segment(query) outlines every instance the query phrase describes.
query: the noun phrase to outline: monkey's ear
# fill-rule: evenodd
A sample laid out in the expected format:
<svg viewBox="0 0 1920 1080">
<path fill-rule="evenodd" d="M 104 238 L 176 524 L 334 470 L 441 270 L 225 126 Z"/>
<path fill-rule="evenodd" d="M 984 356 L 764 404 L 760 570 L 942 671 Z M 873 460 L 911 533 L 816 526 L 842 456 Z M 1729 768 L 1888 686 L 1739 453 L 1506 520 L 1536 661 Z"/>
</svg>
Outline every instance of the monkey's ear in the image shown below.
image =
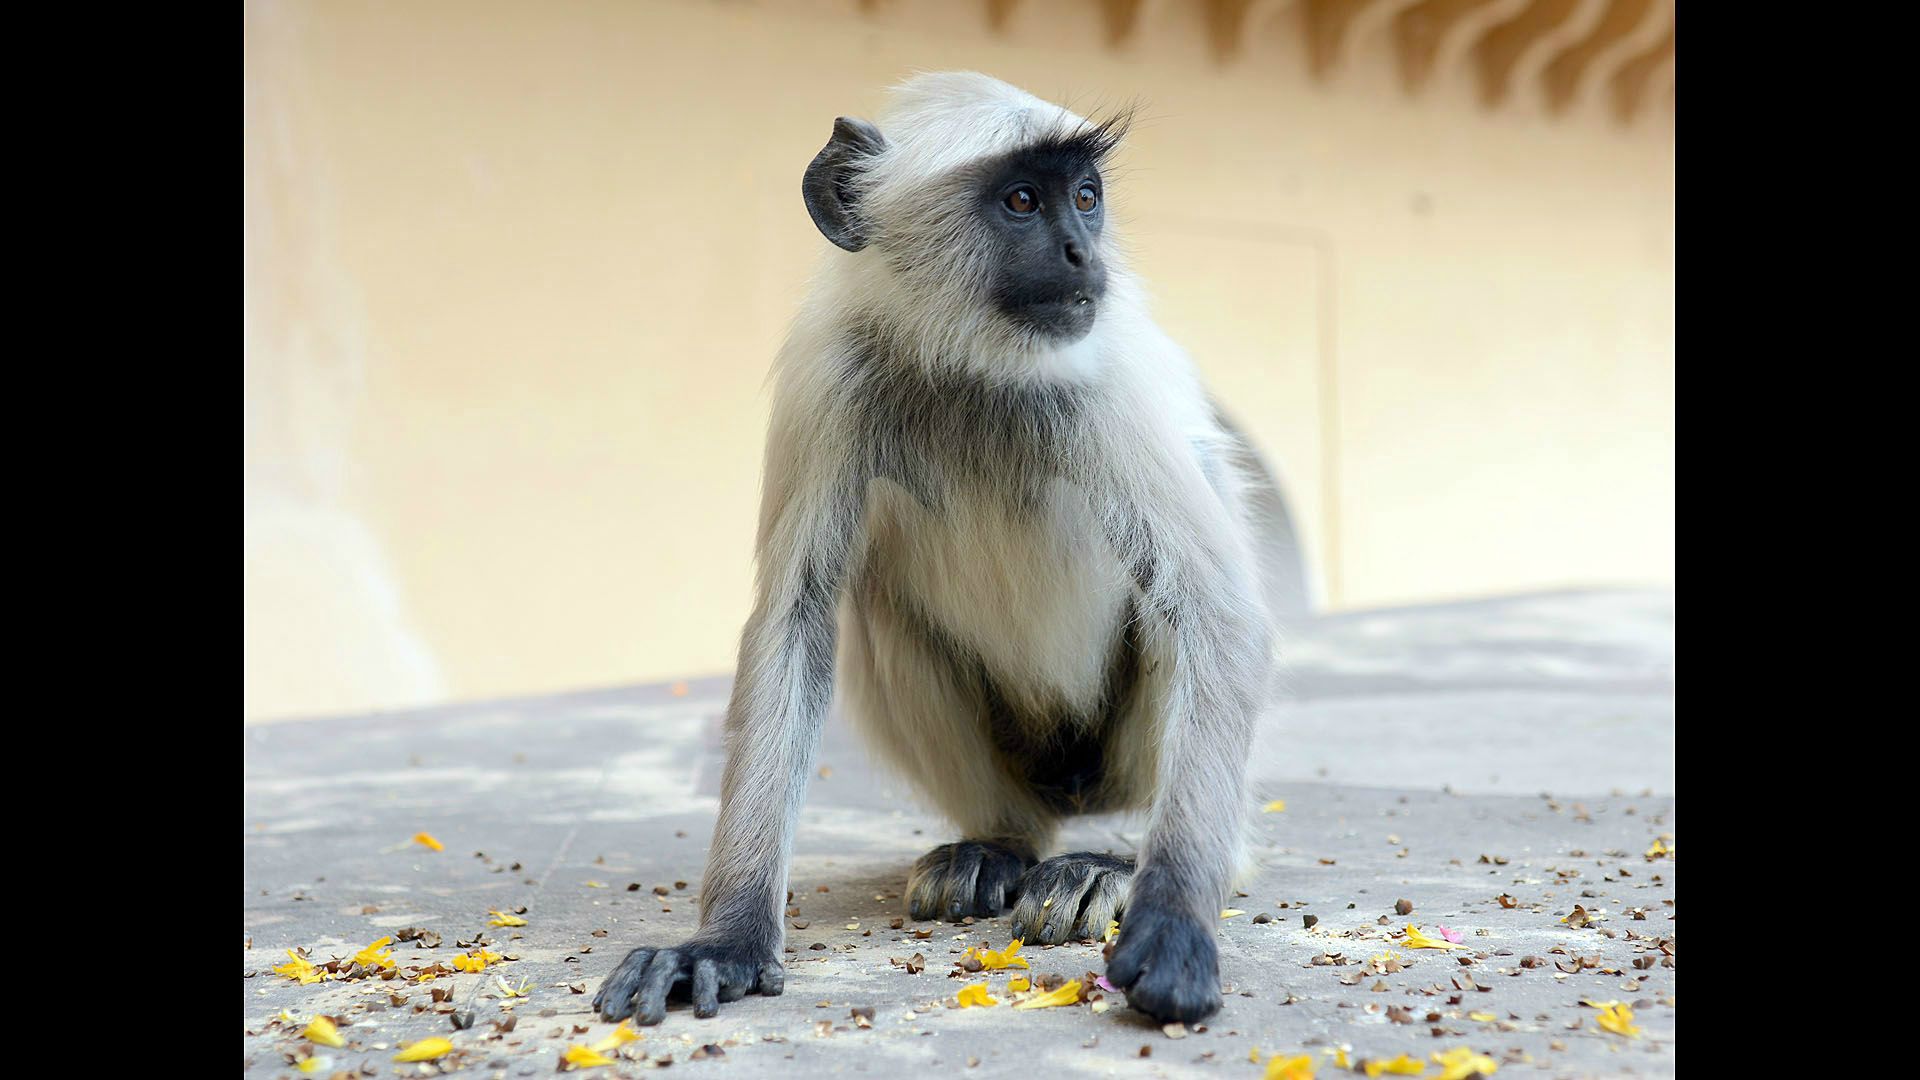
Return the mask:
<svg viewBox="0 0 1920 1080">
<path fill-rule="evenodd" d="M 835 120 L 832 137 L 807 168 L 803 180 L 803 196 L 810 216 L 823 235 L 837 246 L 849 251 L 860 251 L 870 240 L 859 217 L 857 203 L 858 195 L 852 181 L 867 159 L 883 150 L 888 144 L 875 125 L 856 118 L 840 117 Z"/>
</svg>

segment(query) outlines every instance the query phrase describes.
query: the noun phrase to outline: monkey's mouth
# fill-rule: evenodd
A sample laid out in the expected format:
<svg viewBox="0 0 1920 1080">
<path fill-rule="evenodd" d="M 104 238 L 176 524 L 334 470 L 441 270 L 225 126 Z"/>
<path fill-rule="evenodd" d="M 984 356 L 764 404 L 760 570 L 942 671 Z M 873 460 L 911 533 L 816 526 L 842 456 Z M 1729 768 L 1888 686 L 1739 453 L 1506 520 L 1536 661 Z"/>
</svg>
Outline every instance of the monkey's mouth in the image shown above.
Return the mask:
<svg viewBox="0 0 1920 1080">
<path fill-rule="evenodd" d="M 1068 343 L 1078 340 L 1091 331 L 1099 310 L 1098 295 L 1086 290 L 1078 290 L 1065 296 L 1031 300 L 1004 308 L 1005 314 L 1018 325 L 1043 337 Z"/>
</svg>

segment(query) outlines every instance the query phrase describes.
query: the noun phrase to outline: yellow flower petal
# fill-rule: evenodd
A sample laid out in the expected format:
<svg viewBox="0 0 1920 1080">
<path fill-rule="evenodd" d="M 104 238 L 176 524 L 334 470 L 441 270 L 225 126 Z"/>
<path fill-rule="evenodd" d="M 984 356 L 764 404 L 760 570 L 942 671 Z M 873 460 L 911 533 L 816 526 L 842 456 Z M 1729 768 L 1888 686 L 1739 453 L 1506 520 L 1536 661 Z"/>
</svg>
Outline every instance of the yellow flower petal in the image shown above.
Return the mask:
<svg viewBox="0 0 1920 1080">
<path fill-rule="evenodd" d="M 1431 1057 L 1442 1066 L 1442 1073 L 1436 1080 L 1465 1080 L 1477 1076 L 1490 1076 L 1498 1070 L 1498 1063 L 1492 1058 L 1474 1053 L 1469 1047 L 1460 1047 L 1444 1052 L 1435 1052 Z"/>
<path fill-rule="evenodd" d="M 1343 1044 L 1338 1047 L 1325 1048 L 1322 1052 L 1333 1055 L 1335 1067 L 1346 1071 L 1352 1067 L 1349 1058 L 1350 1045 Z"/>
<path fill-rule="evenodd" d="M 392 1059 L 397 1062 L 412 1062 L 432 1060 L 450 1053 L 455 1048 L 449 1039 L 442 1037 L 431 1037 L 406 1045 L 401 1052 Z"/>
<path fill-rule="evenodd" d="M 1314 1062 L 1308 1054 L 1291 1057 L 1276 1055 L 1268 1059 L 1263 1080 L 1314 1080 Z"/>
<path fill-rule="evenodd" d="M 333 1066 L 333 1060 L 330 1056 L 316 1055 L 301 1061 L 297 1067 L 299 1072 L 311 1074 L 325 1072 Z"/>
<path fill-rule="evenodd" d="M 1008 990 L 1015 993 L 1027 991 L 1031 988 L 1031 983 L 1026 977 L 1018 976 L 1013 976 L 1008 983 Z"/>
<path fill-rule="evenodd" d="M 627 1043 L 645 1038 L 629 1026 L 629 1022 L 623 1020 L 617 1028 L 607 1037 L 592 1044 L 590 1050 L 596 1053 L 604 1053 L 614 1050 Z"/>
<path fill-rule="evenodd" d="M 346 1042 L 332 1021 L 324 1016 L 316 1016 L 302 1032 L 302 1036 L 315 1043 L 336 1048 L 344 1047 Z"/>
<path fill-rule="evenodd" d="M 575 1045 L 570 1048 L 562 1058 L 564 1063 L 574 1068 L 587 1068 L 617 1064 L 616 1060 L 605 1056 L 585 1046 Z"/>
<path fill-rule="evenodd" d="M 957 1000 L 961 1008 L 976 1007 L 984 1007 L 997 1005 L 998 1001 L 989 995 L 987 986 L 984 982 L 964 987 L 957 995 Z"/>
<path fill-rule="evenodd" d="M 1492 1022 L 1498 1019 L 1496 1014 L 1481 1012 L 1474 1012 L 1469 1014 L 1469 1019 L 1479 1022 Z"/>
<path fill-rule="evenodd" d="M 1650 861 L 1654 860 L 1662 856 L 1672 856 L 1673 848 L 1661 839 L 1656 839 L 1653 844 L 1645 853 L 1645 858 Z"/>
<path fill-rule="evenodd" d="M 494 981 L 504 998 L 521 998 L 529 996 L 529 980 L 523 979 L 517 989 L 511 986 L 500 976 L 496 975 Z"/>
<path fill-rule="evenodd" d="M 1026 969 L 1030 967 L 1028 961 L 1016 956 L 1023 944 L 1021 939 L 1015 938 L 1005 950 L 993 951 L 982 948 L 968 948 L 965 955 L 973 957 L 979 960 L 984 970 L 1000 970 L 1013 967 Z"/>
<path fill-rule="evenodd" d="M 1603 1004 L 1588 1003 L 1601 1010 L 1595 1021 L 1604 1030 L 1630 1038 L 1638 1038 L 1642 1030 L 1633 1023 L 1633 1013 L 1631 1007 L 1618 1002 L 1610 1002 Z"/>
<path fill-rule="evenodd" d="M 489 922 L 490 926 L 501 927 L 520 927 L 528 925 L 527 921 L 514 915 L 496 911 L 489 912 L 493 917 Z"/>
<path fill-rule="evenodd" d="M 1403 1053 L 1392 1060 L 1383 1062 L 1370 1060 L 1365 1063 L 1365 1072 L 1368 1077 L 1375 1078 L 1384 1074 L 1416 1076 L 1422 1075 L 1426 1068 L 1425 1064 Z"/>
<path fill-rule="evenodd" d="M 1413 924 L 1407 924 L 1406 931 L 1405 946 L 1411 949 L 1465 949 L 1464 945 L 1446 941 L 1442 939 L 1429 938 L 1422 934 Z"/>
<path fill-rule="evenodd" d="M 1110 920 L 1106 929 L 1103 934 L 1103 941 L 1112 941 L 1117 934 L 1119 929 L 1119 922 L 1116 920 Z"/>
<path fill-rule="evenodd" d="M 396 966 L 391 952 L 380 952 L 386 946 L 392 944 L 393 938 L 389 936 L 380 939 L 356 953 L 352 958 L 355 963 L 372 968 L 390 969 Z"/>
<path fill-rule="evenodd" d="M 451 964 L 459 971 L 474 973 L 483 971 L 489 966 L 502 960 L 500 955 L 483 948 L 455 957 Z"/>
<path fill-rule="evenodd" d="M 1064 1006 L 1077 1004 L 1079 998 L 1080 980 L 1071 980 L 1054 990 L 1022 1001 L 1013 1006 L 1017 1009 L 1028 1009 Z"/>
<path fill-rule="evenodd" d="M 304 985 L 322 981 L 327 977 L 327 973 L 300 956 L 290 948 L 287 952 L 291 962 L 272 968 L 275 972 L 286 976 Z"/>
<path fill-rule="evenodd" d="M 1228 908 L 1222 910 L 1220 914 L 1220 919 L 1226 919 L 1246 914 L 1243 910 Z"/>
<path fill-rule="evenodd" d="M 444 850 L 444 845 L 432 835 L 425 832 L 415 833 L 412 840 L 437 852 Z"/>
<path fill-rule="evenodd" d="M 1284 812 L 1286 809 L 1286 802 L 1282 799 L 1277 799 L 1265 804 L 1262 811 L 1268 813 Z"/>
</svg>

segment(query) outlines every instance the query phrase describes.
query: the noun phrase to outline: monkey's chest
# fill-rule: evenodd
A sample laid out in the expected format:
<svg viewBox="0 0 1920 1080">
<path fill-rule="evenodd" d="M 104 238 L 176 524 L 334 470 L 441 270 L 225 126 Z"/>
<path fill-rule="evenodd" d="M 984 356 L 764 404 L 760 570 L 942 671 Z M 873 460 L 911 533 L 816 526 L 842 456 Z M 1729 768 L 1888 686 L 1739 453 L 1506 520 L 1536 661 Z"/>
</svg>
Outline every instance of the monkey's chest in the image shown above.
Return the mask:
<svg viewBox="0 0 1920 1080">
<path fill-rule="evenodd" d="M 865 565 L 867 595 L 882 598 L 984 670 L 1016 713 L 1087 712 L 1103 699 L 1130 606 L 1132 581 L 1102 534 L 1084 491 L 1063 481 L 1046 481 L 1018 503 L 954 490 L 936 506 L 927 506 L 890 481 L 877 481 L 869 490 L 867 513 L 869 552 Z"/>
</svg>

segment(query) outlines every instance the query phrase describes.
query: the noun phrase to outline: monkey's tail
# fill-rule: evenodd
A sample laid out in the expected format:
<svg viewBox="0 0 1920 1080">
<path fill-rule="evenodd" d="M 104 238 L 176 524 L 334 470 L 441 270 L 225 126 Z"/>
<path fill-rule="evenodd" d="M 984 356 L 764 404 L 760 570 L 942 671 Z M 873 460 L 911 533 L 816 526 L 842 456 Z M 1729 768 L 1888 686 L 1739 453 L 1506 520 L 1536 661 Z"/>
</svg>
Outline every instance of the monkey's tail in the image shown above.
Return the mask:
<svg viewBox="0 0 1920 1080">
<path fill-rule="evenodd" d="M 1263 597 L 1269 618 L 1277 631 L 1300 624 L 1312 614 L 1304 557 L 1279 480 L 1249 436 L 1215 400 L 1211 402 L 1217 425 L 1230 437 L 1233 462 L 1246 481 L 1243 496 L 1248 510 L 1251 536 L 1259 566 Z"/>
</svg>

